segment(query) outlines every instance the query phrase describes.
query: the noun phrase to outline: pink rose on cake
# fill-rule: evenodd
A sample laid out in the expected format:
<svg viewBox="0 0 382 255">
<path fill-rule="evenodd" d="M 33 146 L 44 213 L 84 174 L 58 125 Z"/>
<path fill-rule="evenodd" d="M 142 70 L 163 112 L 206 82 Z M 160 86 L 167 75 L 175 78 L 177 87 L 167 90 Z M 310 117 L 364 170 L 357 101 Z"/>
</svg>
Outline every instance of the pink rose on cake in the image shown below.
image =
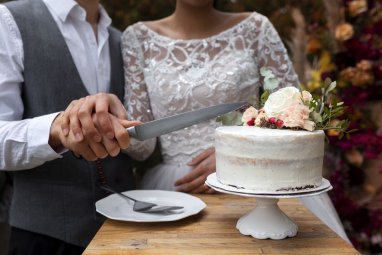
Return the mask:
<svg viewBox="0 0 382 255">
<path fill-rule="evenodd" d="M 313 131 L 315 126 L 314 122 L 313 122 L 309 119 L 309 115 L 311 111 L 307 106 L 300 104 L 296 104 L 289 107 L 285 109 L 285 111 L 280 115 L 279 119 L 283 121 L 285 127 L 292 128 L 300 128 L 305 129 L 309 131 Z"/>
<path fill-rule="evenodd" d="M 243 112 L 242 120 L 244 124 L 242 125 L 247 126 L 253 126 L 255 121 L 258 116 L 258 110 L 256 109 L 252 106 L 248 107 L 244 113 Z"/>
</svg>

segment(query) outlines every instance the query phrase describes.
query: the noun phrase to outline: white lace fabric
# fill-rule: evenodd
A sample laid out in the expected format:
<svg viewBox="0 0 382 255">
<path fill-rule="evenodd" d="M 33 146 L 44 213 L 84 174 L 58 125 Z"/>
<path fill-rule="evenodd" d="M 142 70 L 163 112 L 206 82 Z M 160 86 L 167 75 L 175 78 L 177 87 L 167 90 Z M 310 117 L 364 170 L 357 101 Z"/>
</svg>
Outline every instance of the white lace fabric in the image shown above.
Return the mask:
<svg viewBox="0 0 382 255">
<path fill-rule="evenodd" d="M 130 118 L 145 122 L 188 111 L 223 103 L 246 101 L 254 98 L 258 100 L 262 81 L 259 70 L 264 66 L 269 67 L 280 80 L 280 87 L 293 86 L 299 86 L 298 80 L 285 48 L 273 26 L 265 16 L 257 13 L 252 14 L 234 26 L 216 35 L 202 39 L 185 40 L 173 39 L 159 34 L 152 30 L 143 23 L 139 22 L 127 28 L 122 37 L 122 48 L 126 79 L 124 103 Z M 214 146 L 214 130 L 217 125 L 214 119 L 160 137 L 161 149 L 165 164 L 184 164 L 208 147 Z M 143 159 L 151 153 L 155 145 L 155 139 L 141 143 L 136 143 L 128 148 L 128 154 L 137 159 Z"/>
</svg>

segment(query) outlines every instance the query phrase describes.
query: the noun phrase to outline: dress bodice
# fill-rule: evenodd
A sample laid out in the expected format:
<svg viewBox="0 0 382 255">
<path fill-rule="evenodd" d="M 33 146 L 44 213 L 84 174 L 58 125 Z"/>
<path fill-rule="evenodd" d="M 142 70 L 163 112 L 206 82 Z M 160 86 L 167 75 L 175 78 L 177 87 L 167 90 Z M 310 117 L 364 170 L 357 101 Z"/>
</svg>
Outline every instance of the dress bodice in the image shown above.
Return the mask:
<svg viewBox="0 0 382 255">
<path fill-rule="evenodd" d="M 207 38 L 188 40 L 173 39 L 159 34 L 143 23 L 139 22 L 127 28 L 122 39 L 122 43 L 126 82 L 125 91 L 125 106 L 128 110 L 130 118 L 144 122 L 221 103 L 258 100 L 259 92 L 262 82 L 259 71 L 261 67 L 266 66 L 270 68 L 280 80 L 280 86 L 298 86 L 298 80 L 287 54 L 286 50 L 272 24 L 262 14 L 253 13 L 234 26 L 220 33 Z M 214 119 L 160 137 L 161 149 L 164 161 L 172 163 L 183 164 L 205 149 L 214 145 L 214 130 L 217 125 Z M 130 150 L 138 158 L 153 147 L 152 141 L 148 141 L 143 146 L 133 145 Z"/>
</svg>

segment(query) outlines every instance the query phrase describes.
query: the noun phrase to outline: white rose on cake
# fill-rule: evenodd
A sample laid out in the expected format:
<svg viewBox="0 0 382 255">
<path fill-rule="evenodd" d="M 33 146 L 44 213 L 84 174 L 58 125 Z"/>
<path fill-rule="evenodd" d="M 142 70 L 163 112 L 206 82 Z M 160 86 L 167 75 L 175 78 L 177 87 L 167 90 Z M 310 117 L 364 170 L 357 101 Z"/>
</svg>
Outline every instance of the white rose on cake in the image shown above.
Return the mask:
<svg viewBox="0 0 382 255">
<path fill-rule="evenodd" d="M 264 107 L 264 111 L 268 114 L 269 117 L 273 117 L 278 118 L 280 114 L 282 114 L 286 108 L 287 108 L 299 101 L 301 97 L 299 95 L 300 93 L 298 89 L 294 87 L 288 87 L 280 89 L 279 90 L 271 94 L 270 95 L 265 103 Z"/>
</svg>

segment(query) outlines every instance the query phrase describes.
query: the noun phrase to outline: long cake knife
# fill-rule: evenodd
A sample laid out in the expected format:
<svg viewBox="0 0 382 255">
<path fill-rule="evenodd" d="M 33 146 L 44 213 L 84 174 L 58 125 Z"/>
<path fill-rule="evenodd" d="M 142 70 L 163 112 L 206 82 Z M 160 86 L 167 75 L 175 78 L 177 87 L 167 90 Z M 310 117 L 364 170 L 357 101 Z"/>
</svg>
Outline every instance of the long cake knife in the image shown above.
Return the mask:
<svg viewBox="0 0 382 255">
<path fill-rule="evenodd" d="M 233 103 L 221 104 L 209 107 L 183 113 L 148 122 L 137 126 L 127 128 L 127 131 L 131 137 L 141 141 L 156 137 L 168 133 L 202 122 L 239 108 L 247 104 L 247 102 L 239 102 Z"/>
</svg>

